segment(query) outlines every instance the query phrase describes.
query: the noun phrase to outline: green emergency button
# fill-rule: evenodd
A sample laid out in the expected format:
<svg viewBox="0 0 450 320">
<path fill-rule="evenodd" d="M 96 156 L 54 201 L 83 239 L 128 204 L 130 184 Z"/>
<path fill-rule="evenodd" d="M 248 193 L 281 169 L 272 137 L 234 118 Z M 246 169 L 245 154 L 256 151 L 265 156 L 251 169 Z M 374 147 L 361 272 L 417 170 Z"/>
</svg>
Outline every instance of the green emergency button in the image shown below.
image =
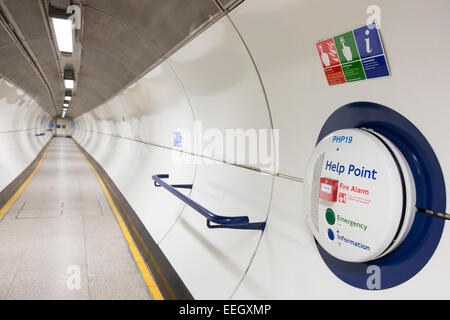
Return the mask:
<svg viewBox="0 0 450 320">
<path fill-rule="evenodd" d="M 326 211 L 326 219 L 328 223 L 328 224 L 332 225 L 334 224 L 336 219 L 335 216 L 334 211 L 332 209 L 328 208 Z"/>
</svg>

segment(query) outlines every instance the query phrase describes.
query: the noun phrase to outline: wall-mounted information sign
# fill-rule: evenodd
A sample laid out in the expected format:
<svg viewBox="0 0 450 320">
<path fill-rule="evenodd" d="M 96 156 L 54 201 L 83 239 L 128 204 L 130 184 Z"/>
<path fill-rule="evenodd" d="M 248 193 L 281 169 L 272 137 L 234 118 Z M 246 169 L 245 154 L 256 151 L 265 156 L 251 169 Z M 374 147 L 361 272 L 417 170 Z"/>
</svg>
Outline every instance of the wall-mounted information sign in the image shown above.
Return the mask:
<svg viewBox="0 0 450 320">
<path fill-rule="evenodd" d="M 389 76 L 390 74 L 379 31 L 374 23 L 353 30 L 316 43 L 317 48 L 329 86 L 343 83 L 375 78 Z"/>
<path fill-rule="evenodd" d="M 173 134 L 173 146 L 176 147 L 182 148 L 182 136 L 181 132 L 177 131 L 174 131 Z"/>
</svg>

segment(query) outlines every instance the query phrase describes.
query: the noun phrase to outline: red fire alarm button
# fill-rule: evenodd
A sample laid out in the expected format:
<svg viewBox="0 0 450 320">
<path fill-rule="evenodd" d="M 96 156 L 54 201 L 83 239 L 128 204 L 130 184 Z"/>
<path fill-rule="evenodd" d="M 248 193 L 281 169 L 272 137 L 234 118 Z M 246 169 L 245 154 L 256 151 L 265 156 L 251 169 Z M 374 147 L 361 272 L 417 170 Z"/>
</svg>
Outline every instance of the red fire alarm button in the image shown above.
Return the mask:
<svg viewBox="0 0 450 320">
<path fill-rule="evenodd" d="M 319 197 L 320 199 L 332 202 L 336 202 L 337 200 L 338 186 L 339 181 L 337 180 L 325 178 L 320 178 L 320 182 Z"/>
</svg>

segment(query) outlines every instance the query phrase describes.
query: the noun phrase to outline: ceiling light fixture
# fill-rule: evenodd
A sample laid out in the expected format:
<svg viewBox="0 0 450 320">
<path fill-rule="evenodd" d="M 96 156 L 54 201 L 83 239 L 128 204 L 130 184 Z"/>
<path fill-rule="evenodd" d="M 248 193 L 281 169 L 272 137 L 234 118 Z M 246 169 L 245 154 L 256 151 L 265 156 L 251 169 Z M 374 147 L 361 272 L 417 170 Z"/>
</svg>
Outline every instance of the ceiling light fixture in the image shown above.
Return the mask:
<svg viewBox="0 0 450 320">
<path fill-rule="evenodd" d="M 64 80 L 65 88 L 68 89 L 73 89 L 74 87 L 75 78 L 74 75 L 74 71 L 70 69 L 65 69 L 64 72 Z"/>
<path fill-rule="evenodd" d="M 72 91 L 70 90 L 66 90 L 65 93 L 65 100 L 70 101 L 72 98 Z"/>
<path fill-rule="evenodd" d="M 52 21 L 54 28 L 59 51 L 65 53 L 73 53 L 73 39 L 72 20 L 63 19 L 57 18 L 52 18 Z"/>
<path fill-rule="evenodd" d="M 68 18 L 71 16 L 63 9 L 54 6 L 50 3 L 49 7 L 48 16 L 52 22 L 56 40 L 58 48 L 61 53 L 67 53 L 72 54 L 74 51 L 74 35 L 73 20 Z"/>
<path fill-rule="evenodd" d="M 74 80 L 64 79 L 65 87 L 71 89 L 75 88 L 74 87 Z"/>
</svg>

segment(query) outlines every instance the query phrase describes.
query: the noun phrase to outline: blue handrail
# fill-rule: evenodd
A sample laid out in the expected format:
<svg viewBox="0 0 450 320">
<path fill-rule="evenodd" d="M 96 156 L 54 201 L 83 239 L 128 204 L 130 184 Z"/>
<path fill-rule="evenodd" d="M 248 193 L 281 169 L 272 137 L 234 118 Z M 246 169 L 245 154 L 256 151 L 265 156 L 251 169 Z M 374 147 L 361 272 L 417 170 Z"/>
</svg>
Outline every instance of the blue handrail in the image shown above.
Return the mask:
<svg viewBox="0 0 450 320">
<path fill-rule="evenodd" d="M 179 185 L 170 185 L 164 182 L 162 179 L 169 178 L 169 174 L 159 174 L 157 175 L 153 175 L 152 178 L 156 187 L 163 187 L 198 212 L 204 216 L 207 220 L 207 226 L 212 229 L 217 228 L 243 229 L 252 230 L 264 230 L 266 223 L 262 222 L 250 223 L 248 216 L 242 216 L 230 217 L 217 215 L 213 213 L 199 204 L 189 198 L 177 190 L 176 188 L 192 189 L 192 185 L 183 184 Z M 210 223 L 214 223 L 214 225 Z"/>
</svg>

